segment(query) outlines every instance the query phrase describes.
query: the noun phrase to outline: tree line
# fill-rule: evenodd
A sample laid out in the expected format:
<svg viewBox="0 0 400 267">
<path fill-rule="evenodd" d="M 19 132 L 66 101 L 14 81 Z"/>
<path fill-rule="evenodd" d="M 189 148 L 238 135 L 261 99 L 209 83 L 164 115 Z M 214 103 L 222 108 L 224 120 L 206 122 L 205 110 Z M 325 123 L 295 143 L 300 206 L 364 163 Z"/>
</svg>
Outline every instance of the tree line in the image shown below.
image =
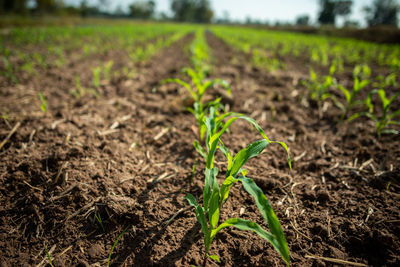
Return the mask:
<svg viewBox="0 0 400 267">
<path fill-rule="evenodd" d="M 209 0 L 170 0 L 171 16 L 164 13 L 156 14 L 156 2 L 152 0 L 133 0 L 126 12 L 120 5 L 114 11 L 109 11 L 110 0 L 98 0 L 96 4 L 90 5 L 87 0 L 82 0 L 78 6 L 67 5 L 63 0 L 0 0 L 0 14 L 14 14 L 31 15 L 54 14 L 79 15 L 83 17 L 92 16 L 119 17 L 129 17 L 139 19 L 151 19 L 172 20 L 182 22 L 207 23 L 213 22 L 226 23 L 233 23 L 229 19 L 229 15 L 225 12 L 223 19 L 214 19 L 214 14 Z M 318 2 L 320 7 L 317 15 L 317 22 L 321 25 L 335 25 L 338 17 L 342 17 L 344 21 L 344 26 L 357 26 L 359 22 L 350 20 L 349 17 L 352 11 L 353 5 L 353 0 L 314 0 Z M 383 25 L 388 25 L 397 26 L 400 7 L 397 0 L 374 0 L 372 4 L 364 7 L 365 18 L 368 26 Z M 298 25 L 310 25 L 310 18 L 307 14 L 297 17 L 295 23 Z M 249 17 L 246 21 L 247 24 L 265 24 L 258 21 L 253 21 Z"/>
</svg>

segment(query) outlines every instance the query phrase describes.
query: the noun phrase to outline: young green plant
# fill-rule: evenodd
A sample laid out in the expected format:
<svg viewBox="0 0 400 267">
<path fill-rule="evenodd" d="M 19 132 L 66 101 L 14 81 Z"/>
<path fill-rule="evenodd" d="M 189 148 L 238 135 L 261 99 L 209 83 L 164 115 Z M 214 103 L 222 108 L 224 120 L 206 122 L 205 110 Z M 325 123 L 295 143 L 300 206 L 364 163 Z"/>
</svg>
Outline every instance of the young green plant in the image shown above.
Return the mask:
<svg viewBox="0 0 400 267">
<path fill-rule="evenodd" d="M 353 71 L 354 79 L 353 86 L 352 90 L 347 89 L 339 83 L 337 88 L 344 94 L 345 98 L 345 103 L 341 103 L 341 102 L 335 99 L 336 106 L 340 108 L 343 112 L 340 120 L 342 121 L 348 118 L 349 113 L 353 108 L 356 104 L 362 104 L 362 100 L 355 100 L 358 93 L 370 83 L 369 79 L 371 71 L 367 65 L 357 65 Z"/>
<path fill-rule="evenodd" d="M 319 103 L 331 97 L 333 95 L 327 91 L 335 84 L 335 80 L 333 76 L 334 72 L 335 74 L 336 67 L 335 63 L 333 63 L 330 68 L 329 73 L 328 75 L 322 77 L 318 77 L 316 73 L 313 69 L 310 69 L 310 81 L 306 83 L 306 85 L 309 90 L 311 99 L 315 100 Z"/>
<path fill-rule="evenodd" d="M 272 208 L 268 200 L 262 191 L 251 178 L 247 177 L 247 171 L 242 167 L 249 159 L 261 154 L 268 145 L 275 143 L 280 144 L 285 150 L 288 156 L 288 163 L 291 168 L 289 153 L 286 144 L 282 142 L 269 140 L 265 133 L 255 120 L 241 114 L 233 113 L 225 113 L 218 116 L 214 107 L 210 108 L 209 116 L 204 118 L 204 123 L 207 129 L 206 136 L 206 149 L 205 151 L 198 141 L 194 142 L 195 149 L 204 157 L 206 162 L 205 173 L 205 180 L 203 192 L 203 205 L 201 206 L 193 195 L 189 194 L 185 197 L 188 201 L 195 209 L 196 216 L 201 226 L 204 237 L 205 253 L 203 266 L 207 265 L 207 259 L 210 258 L 219 261 L 218 256 L 209 254 L 211 244 L 219 231 L 227 227 L 233 226 L 240 230 L 245 230 L 254 232 L 271 243 L 287 264 L 289 264 L 290 260 L 289 252 L 286 240 L 279 221 Z M 264 229 L 258 224 L 252 221 L 239 218 L 231 218 L 222 223 L 219 222 L 221 211 L 225 202 L 227 201 L 231 187 L 238 182 L 242 183 L 243 187 L 254 199 L 259 210 L 269 227 L 270 232 Z M 221 140 L 221 136 L 226 132 L 232 123 L 239 119 L 245 120 L 257 129 L 263 139 L 257 141 L 252 143 L 234 155 L 228 149 Z M 215 155 L 219 149 L 227 159 L 227 169 L 225 175 L 225 179 L 221 185 L 218 184 L 217 176 L 219 169 L 214 166 L 215 160 Z"/>
<path fill-rule="evenodd" d="M 18 79 L 16 78 L 14 69 L 12 65 L 7 56 L 3 56 L 2 59 L 2 61 L 5 67 L 5 71 L 1 71 L 0 73 L 3 77 L 4 76 L 11 81 L 16 84 L 17 82 L 18 84 Z"/>
<path fill-rule="evenodd" d="M 97 98 L 99 97 L 99 93 L 94 89 L 90 88 L 84 88 L 81 84 L 80 79 L 78 75 L 75 76 L 75 81 L 76 89 L 71 90 L 71 94 L 76 98 L 79 99 L 88 93 L 92 94 L 93 95 Z"/>
<path fill-rule="evenodd" d="M 46 113 L 47 111 L 47 102 L 44 96 L 41 92 L 39 92 L 39 96 L 41 103 L 40 107 L 43 112 Z"/>
<path fill-rule="evenodd" d="M 399 134 L 399 131 L 392 129 L 386 129 L 391 125 L 400 125 L 400 121 L 393 120 L 394 118 L 400 115 L 400 109 L 393 112 L 390 112 L 391 105 L 396 99 L 400 94 L 400 92 L 398 92 L 391 97 L 390 98 L 386 97 L 386 92 L 382 89 L 373 89 L 368 95 L 365 103 L 369 111 L 355 114 L 348 120 L 352 120 L 361 116 L 365 116 L 371 119 L 375 122 L 376 131 L 379 137 L 383 133 L 395 134 Z M 382 114 L 380 115 L 377 114 L 377 110 L 372 100 L 374 94 L 378 95 L 381 101 L 382 109 Z"/>
<path fill-rule="evenodd" d="M 101 72 L 101 67 L 97 67 L 92 69 L 93 75 L 93 85 L 95 88 L 99 88 L 100 86 L 100 82 L 101 76 L 100 78 Z"/>
<path fill-rule="evenodd" d="M 207 80 L 203 79 L 201 72 L 197 72 L 193 69 L 189 68 L 185 68 L 183 71 L 191 78 L 191 84 L 177 78 L 171 78 L 163 80 L 160 84 L 169 83 L 175 83 L 180 85 L 184 87 L 189 93 L 191 97 L 194 102 L 193 107 L 187 108 L 188 111 L 192 113 L 195 117 L 199 128 L 199 138 L 202 140 L 206 130 L 206 126 L 204 125 L 203 120 L 209 107 L 214 106 L 220 106 L 219 99 L 214 100 L 207 104 L 203 103 L 202 99 L 207 90 L 211 88 L 212 86 L 217 85 L 224 87 L 228 95 L 232 93 L 229 85 L 226 81 L 221 79 Z"/>
</svg>

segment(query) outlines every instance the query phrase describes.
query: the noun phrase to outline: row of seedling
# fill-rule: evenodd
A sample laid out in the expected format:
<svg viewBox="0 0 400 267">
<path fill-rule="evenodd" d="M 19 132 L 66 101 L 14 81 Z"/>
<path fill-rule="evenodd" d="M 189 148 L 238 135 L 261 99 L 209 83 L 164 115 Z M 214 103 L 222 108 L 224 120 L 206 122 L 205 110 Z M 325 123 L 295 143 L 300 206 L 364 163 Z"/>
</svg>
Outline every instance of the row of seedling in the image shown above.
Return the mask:
<svg viewBox="0 0 400 267">
<path fill-rule="evenodd" d="M 62 68 L 69 64 L 76 63 L 86 59 L 91 55 L 102 55 L 107 56 L 110 51 L 120 51 L 134 58 L 135 61 L 144 61 L 160 49 L 168 45 L 184 35 L 187 31 L 192 29 L 192 26 L 168 25 L 156 25 L 124 26 L 82 27 L 72 28 L 68 27 L 42 28 L 12 29 L 5 39 L 0 35 L 0 76 L 4 76 L 9 82 L 14 83 L 21 82 L 21 77 L 26 76 L 30 78 L 35 77 L 41 71 L 50 68 Z"/>
<path fill-rule="evenodd" d="M 380 44 L 345 38 L 326 37 L 322 36 L 296 33 L 283 32 L 244 28 L 239 28 L 220 26 L 214 26 L 213 31 L 216 35 L 231 45 L 246 53 L 250 52 L 254 49 L 261 49 L 269 52 L 269 59 L 288 57 L 304 61 L 311 62 L 318 66 L 329 66 L 330 62 L 335 59 L 339 60 L 344 65 L 356 65 L 362 63 L 373 64 L 377 64 L 382 67 L 387 67 L 393 72 L 400 72 L 400 46 Z"/>
<path fill-rule="evenodd" d="M 233 112 L 224 112 L 219 97 L 204 104 L 203 97 L 207 90 L 216 85 L 223 86 L 230 95 L 230 88 L 227 82 L 221 79 L 209 79 L 209 74 L 211 63 L 211 53 L 206 41 L 203 29 L 199 29 L 195 35 L 195 39 L 190 48 L 193 68 L 185 68 L 183 71 L 191 81 L 185 81 L 181 79 L 166 79 L 162 83 L 171 82 L 185 87 L 193 99 L 193 107 L 187 108 L 195 117 L 199 131 L 198 140 L 194 140 L 194 147 L 203 158 L 205 162 L 203 196 L 201 205 L 194 195 L 188 194 L 185 198 L 194 208 L 197 219 L 201 226 L 205 248 L 203 266 L 207 264 L 208 258 L 220 262 L 219 256 L 210 253 L 212 243 L 218 233 L 225 228 L 234 227 L 240 230 L 252 231 L 261 237 L 269 241 L 288 265 L 290 260 L 288 246 L 279 221 L 265 195 L 252 179 L 247 176 L 247 171 L 243 166 L 249 159 L 261 154 L 269 144 L 278 144 L 282 146 L 288 155 L 288 161 L 290 167 L 290 160 L 286 143 L 269 140 L 265 133 L 255 120 L 244 115 Z M 258 209 L 268 226 L 270 231 L 265 230 L 262 226 L 252 221 L 239 218 L 230 218 L 221 223 L 220 218 L 225 203 L 228 199 L 230 190 L 235 183 L 241 183 L 246 191 L 253 197 Z M 261 135 L 261 139 L 250 144 L 235 154 L 222 142 L 222 136 L 227 133 L 232 123 L 239 119 L 249 122 Z M 215 165 L 215 158 L 218 151 L 226 157 L 226 169 L 222 183 L 218 181 L 219 170 Z"/>
<path fill-rule="evenodd" d="M 309 97 L 317 102 L 320 111 L 324 101 L 331 100 L 342 112 L 339 122 L 346 121 L 351 121 L 360 117 L 367 117 L 373 120 L 375 124 L 376 131 L 379 136 L 383 133 L 399 134 L 397 130 L 391 128 L 392 125 L 400 125 L 400 121 L 395 121 L 396 117 L 400 115 L 400 110 L 391 110 L 392 107 L 400 92 L 395 93 L 390 96 L 386 96 L 389 89 L 397 86 L 397 79 L 396 74 L 392 73 L 386 76 L 377 76 L 375 79 L 371 78 L 371 70 L 368 65 L 364 64 L 356 65 L 353 71 L 353 79 L 352 86 L 345 86 L 336 80 L 334 75 L 338 65 L 334 61 L 330 67 L 329 74 L 324 76 L 320 76 L 314 71 L 310 69 L 310 79 L 304 82 L 309 91 Z M 361 93 L 368 87 L 373 88 L 369 92 L 365 92 L 366 97 L 364 99 L 360 97 Z M 381 104 L 381 108 L 378 108 L 378 100 Z M 373 98 L 376 94 L 379 99 Z"/>
<path fill-rule="evenodd" d="M 130 76 L 132 72 L 126 66 L 120 70 L 114 70 L 112 73 L 112 68 L 115 63 L 111 60 L 104 64 L 104 65 L 92 68 L 92 77 L 93 75 L 92 84 L 92 88 L 87 88 L 82 85 L 79 76 L 75 76 L 75 89 L 71 90 L 72 95 L 74 95 L 78 99 L 87 94 L 91 94 L 97 97 L 99 96 L 99 90 L 102 84 L 110 82 L 113 76 L 117 77 L 117 76 L 121 75 Z M 148 43 L 143 46 L 139 46 L 132 52 L 130 54 L 131 63 L 133 64 L 138 62 L 142 63 L 144 62 L 153 56 L 158 52 L 163 49 L 178 41 L 186 35 L 186 31 L 180 31 L 167 37 L 161 37 L 153 42 Z"/>
</svg>

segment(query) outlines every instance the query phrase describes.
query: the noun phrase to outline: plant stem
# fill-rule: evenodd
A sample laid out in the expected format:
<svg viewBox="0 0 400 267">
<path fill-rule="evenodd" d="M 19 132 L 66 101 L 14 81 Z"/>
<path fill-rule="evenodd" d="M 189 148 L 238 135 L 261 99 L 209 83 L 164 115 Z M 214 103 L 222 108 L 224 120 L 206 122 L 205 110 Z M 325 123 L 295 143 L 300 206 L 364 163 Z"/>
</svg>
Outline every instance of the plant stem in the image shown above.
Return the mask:
<svg viewBox="0 0 400 267">
<path fill-rule="evenodd" d="M 207 260 L 208 258 L 206 254 L 203 261 L 203 267 L 206 267 L 207 263 Z"/>
</svg>

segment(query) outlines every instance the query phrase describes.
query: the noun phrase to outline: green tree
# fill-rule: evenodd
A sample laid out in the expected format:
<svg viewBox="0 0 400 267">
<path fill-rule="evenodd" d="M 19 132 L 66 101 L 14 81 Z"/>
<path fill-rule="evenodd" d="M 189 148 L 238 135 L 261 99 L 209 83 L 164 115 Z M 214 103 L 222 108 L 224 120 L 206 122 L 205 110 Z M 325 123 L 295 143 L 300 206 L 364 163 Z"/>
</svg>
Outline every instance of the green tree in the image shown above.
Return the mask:
<svg viewBox="0 0 400 267">
<path fill-rule="evenodd" d="M 320 11 L 318 16 L 318 20 L 320 24 L 330 24 L 334 25 L 336 20 L 336 16 L 345 16 L 350 15 L 353 2 L 352 0 L 320 0 Z"/>
<path fill-rule="evenodd" d="M 40 13 L 51 13 L 55 11 L 57 6 L 55 0 L 36 0 L 36 10 Z"/>
<path fill-rule="evenodd" d="M 12 13 L 23 14 L 27 13 L 27 0 L 0 0 L 0 13 Z"/>
<path fill-rule="evenodd" d="M 213 12 L 210 6 L 210 2 L 207 0 L 171 0 L 171 8 L 174 14 L 173 16 L 176 21 L 194 22 L 201 23 L 207 23 L 211 22 L 213 16 Z"/>
<path fill-rule="evenodd" d="M 394 0 L 375 0 L 371 7 L 365 7 L 364 10 L 367 14 L 366 19 L 369 26 L 382 25 L 386 25 L 397 26 L 398 22 L 397 16 L 400 9 L 399 4 Z"/>
<path fill-rule="evenodd" d="M 151 1 L 147 1 L 141 0 L 140 1 L 136 1 L 132 4 L 129 6 L 130 12 L 130 16 L 134 18 L 141 19 L 150 19 L 154 14 L 155 6 L 155 2 L 150 0 Z"/>
<path fill-rule="evenodd" d="M 296 25 L 309 25 L 310 17 L 307 15 L 300 15 L 302 16 L 298 16 L 296 19 Z"/>
</svg>

